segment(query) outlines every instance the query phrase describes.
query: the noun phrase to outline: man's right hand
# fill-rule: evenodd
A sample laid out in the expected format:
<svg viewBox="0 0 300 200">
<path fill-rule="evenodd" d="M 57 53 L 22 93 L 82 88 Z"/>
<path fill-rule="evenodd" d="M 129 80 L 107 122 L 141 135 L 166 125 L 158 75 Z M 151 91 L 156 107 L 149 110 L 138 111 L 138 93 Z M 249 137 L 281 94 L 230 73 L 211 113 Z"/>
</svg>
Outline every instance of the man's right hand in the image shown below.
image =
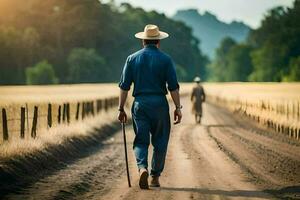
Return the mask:
<svg viewBox="0 0 300 200">
<path fill-rule="evenodd" d="M 118 119 L 121 123 L 126 123 L 127 121 L 127 115 L 125 111 L 120 111 L 119 110 Z"/>
<path fill-rule="evenodd" d="M 182 114 L 180 109 L 175 109 L 174 114 L 174 122 L 175 120 L 174 124 L 179 124 L 180 123 L 182 118 Z"/>
</svg>

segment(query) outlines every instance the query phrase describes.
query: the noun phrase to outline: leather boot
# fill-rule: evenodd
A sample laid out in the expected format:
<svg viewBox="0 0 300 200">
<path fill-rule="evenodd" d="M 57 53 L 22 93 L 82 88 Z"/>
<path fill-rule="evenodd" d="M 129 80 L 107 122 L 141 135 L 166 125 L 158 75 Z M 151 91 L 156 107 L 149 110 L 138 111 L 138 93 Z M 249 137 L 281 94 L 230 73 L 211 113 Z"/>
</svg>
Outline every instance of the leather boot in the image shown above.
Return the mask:
<svg viewBox="0 0 300 200">
<path fill-rule="evenodd" d="M 160 187 L 159 179 L 158 175 L 157 177 L 152 177 L 150 185 L 152 187 Z"/>
<path fill-rule="evenodd" d="M 147 169 L 143 169 L 143 168 L 139 170 L 140 177 L 139 181 L 139 185 L 141 189 L 149 189 L 148 181 L 148 177 L 149 175 Z"/>
</svg>

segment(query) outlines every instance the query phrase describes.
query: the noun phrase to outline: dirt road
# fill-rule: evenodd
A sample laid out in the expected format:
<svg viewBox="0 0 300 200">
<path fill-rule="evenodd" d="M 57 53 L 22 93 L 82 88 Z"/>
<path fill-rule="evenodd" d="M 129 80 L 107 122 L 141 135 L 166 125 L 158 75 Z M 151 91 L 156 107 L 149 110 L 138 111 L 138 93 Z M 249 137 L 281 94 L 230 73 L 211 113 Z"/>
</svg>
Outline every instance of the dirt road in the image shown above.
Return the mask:
<svg viewBox="0 0 300 200">
<path fill-rule="evenodd" d="M 243 119 L 238 119 L 226 111 L 208 104 L 203 107 L 205 115 L 201 125 L 196 125 L 190 111 L 188 99 L 184 99 L 182 105 L 186 105 L 184 111 L 184 118 L 182 124 L 173 127 L 169 146 L 165 170 L 161 178 L 161 188 L 141 191 L 138 187 L 138 175 L 131 146 L 133 137 L 132 128 L 127 128 L 130 168 L 133 187 L 129 189 L 126 180 L 121 132 L 116 133 L 113 137 L 105 141 L 100 149 L 95 149 L 91 155 L 69 164 L 55 173 L 49 175 L 17 194 L 11 194 L 6 199 L 110 199 L 124 199 L 128 200 L 139 199 L 145 200 L 149 199 L 162 200 L 173 199 L 179 200 L 186 199 L 300 199 L 300 143 L 291 141 L 285 137 L 257 129 Z"/>
</svg>

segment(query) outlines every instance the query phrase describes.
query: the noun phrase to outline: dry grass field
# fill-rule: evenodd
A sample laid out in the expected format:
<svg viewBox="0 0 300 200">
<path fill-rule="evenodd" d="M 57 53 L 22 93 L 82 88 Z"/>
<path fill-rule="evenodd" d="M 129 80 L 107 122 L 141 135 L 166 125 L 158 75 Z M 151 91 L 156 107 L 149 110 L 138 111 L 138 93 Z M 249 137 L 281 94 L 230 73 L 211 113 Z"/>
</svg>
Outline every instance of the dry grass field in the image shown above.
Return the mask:
<svg viewBox="0 0 300 200">
<path fill-rule="evenodd" d="M 28 137 L 24 140 L 22 140 L 19 138 L 15 138 L 9 142 L 5 142 L 0 145 L 0 160 L 5 159 L 13 158 L 15 156 L 25 155 L 34 152 L 38 150 L 42 150 L 46 148 L 51 145 L 63 144 L 65 140 L 89 136 L 96 129 L 94 128 L 102 127 L 107 124 L 109 124 L 115 121 L 115 112 L 102 112 L 94 117 L 88 117 L 83 120 L 70 124 L 72 125 L 65 124 L 61 124 L 50 129 L 44 129 L 46 128 L 39 129 L 38 135 L 36 139 Z"/>
<path fill-rule="evenodd" d="M 71 102 L 101 98 L 112 96 L 117 96 L 118 92 L 117 84 L 77 84 L 73 85 L 60 85 L 38 86 L 0 86 L 0 106 L 16 104 L 20 105 L 26 103 L 24 102 L 43 103 L 53 102 L 59 103 L 65 101 Z"/>
<path fill-rule="evenodd" d="M 21 126 L 21 107 L 24 107 L 26 111 L 25 132 L 25 138 L 30 138 L 32 126 L 34 106 L 38 106 L 37 130 L 40 132 L 47 127 L 48 105 L 51 104 L 53 127 L 58 125 L 59 106 L 61 108 L 60 112 L 63 113 L 63 105 L 67 103 L 70 105 L 70 123 L 75 121 L 78 103 L 93 101 L 94 102 L 100 99 L 106 99 L 118 96 L 118 88 L 116 83 L 111 84 L 87 84 L 69 85 L 47 86 L 0 86 L 0 108 L 6 110 L 8 131 L 9 133 L 9 141 L 17 140 L 20 136 Z M 264 124 L 271 126 L 279 132 L 295 135 L 294 137 L 299 137 L 295 130 L 299 131 L 300 87 L 300 83 L 205 83 L 204 85 L 209 101 L 225 107 L 233 111 L 239 111 L 247 115 Z M 188 95 L 193 85 L 194 84 L 184 83 L 181 86 L 181 94 Z M 3 112 L 0 116 L 1 127 L 0 130 L 0 145 L 3 141 Z M 82 116 L 82 105 L 80 104 L 79 115 Z M 291 127 L 291 130 L 285 130 L 285 127 Z M 60 116 L 62 122 L 63 116 Z M 92 106 L 96 108 L 96 104 Z M 189 108 L 189 105 L 184 106 Z"/>
<path fill-rule="evenodd" d="M 58 125 L 59 121 L 66 121 L 65 117 L 63 114 L 65 105 L 69 103 L 69 109 L 70 117 L 69 119 L 70 123 L 76 121 L 76 113 L 78 109 L 79 118 L 82 118 L 82 110 L 84 102 L 94 102 L 93 109 L 96 109 L 96 100 L 102 100 L 116 98 L 118 91 L 117 84 L 79 84 L 77 85 L 41 86 L 0 86 L 0 105 L 1 111 L 0 120 L 1 124 L 0 133 L 0 144 L 3 143 L 4 138 L 3 121 L 3 108 L 6 112 L 8 133 L 8 141 L 15 141 L 20 138 L 21 128 L 21 107 L 25 108 L 25 123 L 24 127 L 25 131 L 25 139 L 30 138 L 32 126 L 33 126 L 34 108 L 36 106 L 38 107 L 37 128 L 37 135 L 43 132 L 44 129 L 48 127 L 48 120 L 49 104 L 51 104 L 51 119 L 53 127 Z M 100 103 L 104 103 L 104 101 Z"/>
<path fill-rule="evenodd" d="M 238 112 L 247 116 L 260 123 L 261 124 L 273 129 L 277 132 L 285 134 L 297 139 L 300 139 L 300 83 L 218 83 L 210 83 L 208 84 L 204 84 L 208 97 L 209 101 L 230 109 L 231 111 Z"/>
</svg>

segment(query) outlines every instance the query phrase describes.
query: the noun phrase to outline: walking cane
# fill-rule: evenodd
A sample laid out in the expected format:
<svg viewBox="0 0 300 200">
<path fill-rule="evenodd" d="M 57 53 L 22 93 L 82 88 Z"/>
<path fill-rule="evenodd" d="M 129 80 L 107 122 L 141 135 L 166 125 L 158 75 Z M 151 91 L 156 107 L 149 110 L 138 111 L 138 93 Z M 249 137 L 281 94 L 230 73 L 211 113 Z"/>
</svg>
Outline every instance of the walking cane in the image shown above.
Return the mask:
<svg viewBox="0 0 300 200">
<path fill-rule="evenodd" d="M 131 187 L 130 176 L 129 172 L 128 159 L 127 152 L 126 137 L 125 128 L 125 124 L 123 121 L 122 124 L 123 136 L 124 142 L 125 158 L 126 163 L 127 177 L 128 182 L 128 186 Z"/>
</svg>

